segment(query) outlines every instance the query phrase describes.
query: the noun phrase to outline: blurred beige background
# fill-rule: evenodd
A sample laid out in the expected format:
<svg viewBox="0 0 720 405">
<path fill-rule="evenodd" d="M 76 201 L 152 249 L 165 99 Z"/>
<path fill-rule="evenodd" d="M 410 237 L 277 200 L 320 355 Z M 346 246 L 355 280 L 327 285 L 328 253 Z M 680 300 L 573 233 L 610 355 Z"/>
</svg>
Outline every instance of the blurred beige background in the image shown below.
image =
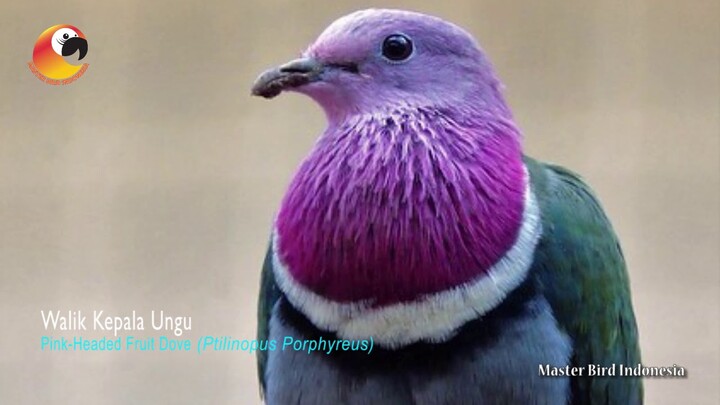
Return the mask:
<svg viewBox="0 0 720 405">
<path fill-rule="evenodd" d="M 0 6 L 0 55 L 0 404 L 221 404 L 258 402 L 254 357 L 244 352 L 192 353 L 41 353 L 41 309 L 103 309 L 110 314 L 162 310 L 192 317 L 191 339 L 207 334 L 253 339 L 255 332 L 256 285 L 273 213 L 295 168 L 324 125 L 322 112 L 308 100 L 294 94 L 269 102 L 249 97 L 249 87 L 260 70 L 295 56 L 331 21 L 347 12 L 372 5 L 413 9 L 435 14 L 464 26 L 480 40 L 502 76 L 530 155 L 566 165 L 583 174 L 598 192 L 622 240 L 629 263 L 645 365 L 682 365 L 690 371 L 687 379 L 646 379 L 647 404 L 717 404 L 719 400 L 719 263 L 720 11 L 717 1 L 479 1 L 294 2 L 289 0 L 196 2 L 158 1 L 4 1 Z M 27 67 L 36 38 L 46 27 L 63 22 L 78 26 L 89 37 L 88 72 L 70 86 L 49 86 L 36 79 Z"/>
</svg>

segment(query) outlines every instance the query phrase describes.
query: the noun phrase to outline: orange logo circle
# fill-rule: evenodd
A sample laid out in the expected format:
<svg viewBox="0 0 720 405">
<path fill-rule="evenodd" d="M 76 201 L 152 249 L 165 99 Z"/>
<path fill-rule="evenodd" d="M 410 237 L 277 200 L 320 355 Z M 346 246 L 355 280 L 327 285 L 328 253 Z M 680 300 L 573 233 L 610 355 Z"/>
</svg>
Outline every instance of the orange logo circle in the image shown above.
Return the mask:
<svg viewBox="0 0 720 405">
<path fill-rule="evenodd" d="M 64 58 L 77 54 L 78 61 L 84 58 L 88 50 L 88 43 L 84 34 L 76 27 L 65 24 L 59 24 L 46 29 L 37 39 L 33 52 L 33 61 L 28 63 L 32 72 L 41 80 L 50 84 L 68 84 L 78 79 L 88 67 L 87 63 L 76 65 L 67 62 Z"/>
</svg>

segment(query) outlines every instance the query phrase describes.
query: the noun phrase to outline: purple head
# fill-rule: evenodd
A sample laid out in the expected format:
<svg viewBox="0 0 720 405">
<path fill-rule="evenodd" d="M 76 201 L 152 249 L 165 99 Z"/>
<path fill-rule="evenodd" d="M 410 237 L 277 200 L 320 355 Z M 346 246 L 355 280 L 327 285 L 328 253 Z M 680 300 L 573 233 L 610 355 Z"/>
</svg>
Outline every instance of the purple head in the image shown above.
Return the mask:
<svg viewBox="0 0 720 405">
<path fill-rule="evenodd" d="M 287 191 L 276 220 L 277 253 L 295 282 L 323 297 L 337 302 L 370 301 L 378 305 L 411 301 L 428 294 L 450 289 L 485 276 L 490 268 L 513 246 L 521 226 L 526 186 L 519 135 L 501 93 L 501 85 L 485 55 L 467 32 L 441 19 L 412 12 L 392 10 L 362 10 L 333 22 L 298 59 L 261 74 L 252 93 L 270 98 L 287 89 L 305 94 L 317 101 L 327 113 L 329 125 L 298 170 Z"/>
<path fill-rule="evenodd" d="M 491 65 L 473 38 L 461 28 L 436 17 L 407 11 L 370 9 L 352 13 L 333 22 L 303 54 L 301 58 L 266 72 L 256 83 L 252 93 L 272 98 L 283 90 L 295 91 L 309 95 L 321 105 L 331 120 L 358 113 L 371 113 L 396 109 L 403 105 L 414 107 L 449 107 L 470 102 L 476 108 L 487 108 L 502 114 L 509 114 L 501 93 L 501 85 L 494 73 Z"/>
</svg>

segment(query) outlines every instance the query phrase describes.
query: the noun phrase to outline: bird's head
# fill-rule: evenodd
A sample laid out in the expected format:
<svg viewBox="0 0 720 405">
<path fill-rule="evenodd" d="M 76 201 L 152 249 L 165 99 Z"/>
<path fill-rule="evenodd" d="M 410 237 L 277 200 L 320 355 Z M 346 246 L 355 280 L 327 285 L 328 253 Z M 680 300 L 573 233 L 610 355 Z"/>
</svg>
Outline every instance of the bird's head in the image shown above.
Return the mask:
<svg viewBox="0 0 720 405">
<path fill-rule="evenodd" d="M 253 94 L 271 98 L 286 90 L 304 93 L 317 101 L 331 118 L 354 113 L 373 113 L 404 107 L 460 107 L 464 104 L 487 109 L 504 114 L 508 112 L 500 90 L 501 86 L 488 60 L 471 35 L 457 26 L 435 17 L 407 11 L 370 9 L 352 13 L 335 21 L 308 48 L 300 58 L 264 72 L 256 81 L 252 90 Z"/>
<path fill-rule="evenodd" d="M 70 25 L 62 25 L 52 34 L 51 45 L 56 54 L 63 56 L 68 56 L 72 55 L 76 52 L 79 52 L 78 60 L 82 60 L 86 55 L 88 48 L 87 41 L 80 30 Z"/>
</svg>

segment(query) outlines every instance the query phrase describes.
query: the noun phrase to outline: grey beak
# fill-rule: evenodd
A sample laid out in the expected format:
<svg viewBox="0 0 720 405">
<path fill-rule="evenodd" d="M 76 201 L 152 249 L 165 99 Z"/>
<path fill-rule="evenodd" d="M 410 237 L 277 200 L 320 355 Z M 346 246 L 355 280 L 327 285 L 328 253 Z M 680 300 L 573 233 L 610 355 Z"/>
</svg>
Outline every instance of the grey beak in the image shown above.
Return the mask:
<svg viewBox="0 0 720 405">
<path fill-rule="evenodd" d="M 294 60 L 275 68 L 270 69 L 262 73 L 256 80 L 252 88 L 252 94 L 266 98 L 272 98 L 278 95 L 285 89 L 298 87 L 319 80 L 321 74 L 324 68 L 323 64 L 312 58 L 302 58 Z"/>
</svg>

